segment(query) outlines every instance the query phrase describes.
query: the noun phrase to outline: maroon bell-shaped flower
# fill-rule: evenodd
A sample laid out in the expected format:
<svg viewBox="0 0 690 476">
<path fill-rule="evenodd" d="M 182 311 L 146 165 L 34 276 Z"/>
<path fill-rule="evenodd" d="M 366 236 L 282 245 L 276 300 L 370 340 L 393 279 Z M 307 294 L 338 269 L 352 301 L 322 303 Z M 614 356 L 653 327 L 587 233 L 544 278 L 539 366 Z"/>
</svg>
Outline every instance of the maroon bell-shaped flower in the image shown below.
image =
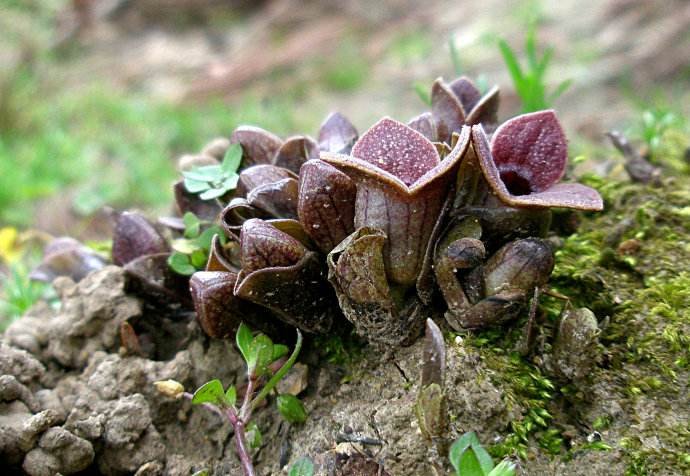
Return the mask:
<svg viewBox="0 0 690 476">
<path fill-rule="evenodd" d="M 406 286 L 413 285 L 419 274 L 428 242 L 442 208 L 458 165 L 468 145 L 468 128 L 464 129 L 456 146 L 445 159 L 441 159 L 434 145 L 420 133 L 401 123 L 385 117 L 369 129 L 354 146 L 350 156 L 322 152 L 321 159 L 341 170 L 351 177 L 357 185 L 354 225 L 355 229 L 366 226 L 383 230 L 388 238 L 384 253 L 384 261 L 389 279 L 394 283 Z"/>
<path fill-rule="evenodd" d="M 359 333 L 370 340 L 389 345 L 409 344 L 417 336 L 424 322 L 422 304 L 430 298 L 429 282 L 426 278 L 429 268 L 432 237 L 437 233 L 447 199 L 460 162 L 469 144 L 469 128 L 464 128 L 453 150 L 442 160 L 433 143 L 414 129 L 386 117 L 367 131 L 354 146 L 350 156 L 322 152 L 321 159 L 346 173 L 357 185 L 354 222 L 355 232 L 342 241 L 328 256 L 329 278 L 336 289 L 344 315 L 355 324 Z"/>
<path fill-rule="evenodd" d="M 494 132 L 490 145 L 481 126 L 472 126 L 472 143 L 482 172 L 492 191 L 504 205 L 521 208 L 548 208 L 559 207 L 590 211 L 599 211 L 603 209 L 603 200 L 596 190 L 578 183 L 559 183 L 565 172 L 567 161 L 567 142 L 562 128 L 553 110 L 547 110 L 518 116 L 504 123 Z"/>
</svg>

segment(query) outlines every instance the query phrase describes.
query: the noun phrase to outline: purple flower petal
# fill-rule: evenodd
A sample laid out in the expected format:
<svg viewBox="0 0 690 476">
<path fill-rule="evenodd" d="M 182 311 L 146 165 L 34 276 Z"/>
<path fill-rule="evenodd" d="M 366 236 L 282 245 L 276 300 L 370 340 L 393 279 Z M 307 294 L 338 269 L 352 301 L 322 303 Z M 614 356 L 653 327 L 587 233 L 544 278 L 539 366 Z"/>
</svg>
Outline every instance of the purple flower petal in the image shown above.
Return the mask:
<svg viewBox="0 0 690 476">
<path fill-rule="evenodd" d="M 433 144 L 421 134 L 401 123 L 389 118 L 383 118 L 368 130 L 359 140 L 352 149 L 352 156 L 365 161 L 391 174 L 401 180 L 405 185 L 410 186 L 439 163 L 439 156 Z"/>
<path fill-rule="evenodd" d="M 449 84 L 450 89 L 458 99 L 463 107 L 464 111 L 470 112 L 482 98 L 481 93 L 470 79 L 465 76 L 456 79 Z"/>
<path fill-rule="evenodd" d="M 123 266 L 127 263 L 141 256 L 167 252 L 169 249 L 168 245 L 164 238 L 148 220 L 138 213 L 132 212 L 124 212 L 119 217 L 116 224 L 113 237 L 112 254 L 113 262 L 119 266 Z"/>
<path fill-rule="evenodd" d="M 556 184 L 540 192 L 534 192 L 521 195 L 513 195 L 504 182 L 498 168 L 494 163 L 486 136 L 481 126 L 472 126 L 472 138 L 477 157 L 484 176 L 492 190 L 501 201 L 507 205 L 517 207 L 560 207 L 591 211 L 599 211 L 603 209 L 603 200 L 597 191 L 581 184 Z"/>
<path fill-rule="evenodd" d="M 491 143 L 491 155 L 504 183 L 513 195 L 522 195 L 534 192 L 541 192 L 559 181 L 564 173 L 567 160 L 567 142 L 563 130 L 553 110 L 547 110 L 518 116 L 502 124 L 494 133 Z"/>
<path fill-rule="evenodd" d="M 453 132 L 459 132 L 465 123 L 466 112 L 458 98 L 448 85 L 446 85 L 442 78 L 438 78 L 432 85 L 431 102 L 432 100 L 432 114 L 437 130 L 437 137 L 439 141 L 450 143 Z"/>
<path fill-rule="evenodd" d="M 277 166 L 282 167 L 291 171 L 297 175 L 302 164 L 308 160 L 318 158 L 319 154 L 319 147 L 312 138 L 305 136 L 296 136 L 287 139 L 278 150 L 274 159 L 273 164 Z"/>
<path fill-rule="evenodd" d="M 242 167 L 246 167 L 257 164 L 264 164 L 271 163 L 276 153 L 283 142 L 279 137 L 261 128 L 252 126 L 240 126 L 232 133 L 231 140 L 232 143 L 238 143 L 242 146 L 243 154 Z"/>
<path fill-rule="evenodd" d="M 466 125 L 482 124 L 486 130 L 492 131 L 498 121 L 498 111 L 500 100 L 500 95 L 498 87 L 495 86 L 481 98 L 479 102 L 475 105 L 466 118 Z"/>
<path fill-rule="evenodd" d="M 259 269 L 270 267 L 283 267 L 293 265 L 299 261 L 308 250 L 296 239 L 260 219 L 250 219 L 243 224 L 240 239 L 240 256 L 242 272 L 248 274 Z"/>
<path fill-rule="evenodd" d="M 354 231 L 354 212 L 356 193 L 356 187 L 354 183 L 348 176 L 332 166 L 320 160 L 310 160 L 303 165 L 300 172 L 298 213 L 305 230 L 314 240 L 322 251 L 328 252 Z"/>
<path fill-rule="evenodd" d="M 278 218 L 297 218 L 298 188 L 298 183 L 296 179 L 292 178 L 287 178 L 275 182 L 266 184 L 253 189 L 247 196 L 247 201 L 250 205 L 259 209 L 267 213 L 269 217 Z"/>
<path fill-rule="evenodd" d="M 235 196 L 244 196 L 252 190 L 260 186 L 287 178 L 297 178 L 294 173 L 284 168 L 269 164 L 260 164 L 244 169 L 239 175 L 238 185 L 237 186 Z"/>
<path fill-rule="evenodd" d="M 420 133 L 429 140 L 433 142 L 436 141 L 436 127 L 433 120 L 432 114 L 429 112 L 425 112 L 411 119 L 408 123 L 408 127 L 413 129 Z"/>
<path fill-rule="evenodd" d="M 330 152 L 348 154 L 356 141 L 358 136 L 357 130 L 347 118 L 338 112 L 332 112 L 324 121 L 319 129 L 318 140 L 320 150 Z"/>
</svg>

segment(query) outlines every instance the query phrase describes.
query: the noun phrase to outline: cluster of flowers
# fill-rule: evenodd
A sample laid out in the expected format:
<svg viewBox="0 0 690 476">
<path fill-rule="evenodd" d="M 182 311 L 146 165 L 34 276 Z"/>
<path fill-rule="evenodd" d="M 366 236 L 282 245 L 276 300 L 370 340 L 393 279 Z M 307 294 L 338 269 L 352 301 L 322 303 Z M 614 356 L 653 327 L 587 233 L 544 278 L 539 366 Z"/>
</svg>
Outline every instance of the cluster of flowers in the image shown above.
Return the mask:
<svg viewBox="0 0 690 476">
<path fill-rule="evenodd" d="M 431 308 L 444 302 L 446 319 L 453 329 L 472 328 L 508 321 L 520 312 L 535 287 L 545 284 L 553 268 L 553 251 L 543 238 L 548 230 L 552 207 L 597 211 L 604 207 L 598 192 L 578 183 L 559 183 L 566 169 L 567 140 L 553 110 L 524 114 L 497 125 L 499 94 L 497 87 L 482 95 L 469 79 L 462 77 L 449 84 L 438 78 L 432 86 L 432 109 L 405 124 L 383 117 L 360 137 L 351 122 L 338 113 L 331 114 L 320 128 L 317 139 L 301 135 L 284 140 L 258 127 L 241 126 L 234 131 L 228 143 L 239 143 L 243 150 L 236 189 L 212 200 L 203 200 L 179 182 L 175 187 L 178 209 L 218 223 L 227 237 L 214 237 L 205 268 L 191 275 L 189 286 L 198 321 L 207 334 L 221 338 L 231 335 L 242 320 L 259 329 L 273 329 L 286 324 L 310 333 L 326 333 L 341 315 L 350 320 L 359 334 L 373 343 L 396 346 L 410 344 L 418 337 Z M 113 260 L 162 293 L 177 296 L 185 293 L 186 278 L 176 276 L 164 265 L 171 249 L 155 227 L 138 214 L 121 214 L 114 237 Z M 225 151 L 222 145 L 212 152 L 220 159 Z"/>
</svg>

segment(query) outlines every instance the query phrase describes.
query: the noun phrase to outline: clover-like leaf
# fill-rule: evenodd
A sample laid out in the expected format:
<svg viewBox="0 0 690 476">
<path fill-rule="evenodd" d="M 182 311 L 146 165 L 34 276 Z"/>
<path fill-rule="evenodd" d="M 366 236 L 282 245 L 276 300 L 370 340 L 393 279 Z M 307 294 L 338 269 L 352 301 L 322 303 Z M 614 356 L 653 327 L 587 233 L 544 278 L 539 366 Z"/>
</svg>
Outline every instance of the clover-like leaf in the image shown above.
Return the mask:
<svg viewBox="0 0 690 476">
<path fill-rule="evenodd" d="M 221 166 L 222 171 L 227 175 L 235 175 L 241 163 L 243 152 L 242 147 L 239 143 L 235 143 L 230 145 L 225 154 Z"/>
<path fill-rule="evenodd" d="M 211 186 L 208 181 L 204 180 L 197 180 L 190 178 L 184 178 L 184 185 L 187 191 L 191 193 L 197 193 L 205 191 L 211 188 Z"/>
<path fill-rule="evenodd" d="M 212 188 L 200 194 L 199 197 L 203 200 L 210 200 L 221 197 L 227 193 L 228 189 L 224 188 Z"/>
<path fill-rule="evenodd" d="M 187 238 L 193 238 L 199 235 L 201 223 L 199 219 L 191 212 L 186 212 L 183 217 L 183 222 L 185 226 L 184 236 Z"/>
<path fill-rule="evenodd" d="M 196 272 L 196 268 L 190 261 L 189 255 L 177 251 L 168 256 L 167 262 L 171 269 L 177 273 L 186 276 L 190 276 Z"/>
<path fill-rule="evenodd" d="M 217 378 L 204 384 L 196 390 L 191 401 L 194 404 L 208 403 L 219 406 L 224 406 L 226 401 L 222 383 Z"/>
<path fill-rule="evenodd" d="M 303 423 L 307 419 L 307 414 L 301 401 L 293 395 L 289 394 L 282 394 L 278 396 L 276 401 L 279 412 L 289 423 Z"/>
</svg>

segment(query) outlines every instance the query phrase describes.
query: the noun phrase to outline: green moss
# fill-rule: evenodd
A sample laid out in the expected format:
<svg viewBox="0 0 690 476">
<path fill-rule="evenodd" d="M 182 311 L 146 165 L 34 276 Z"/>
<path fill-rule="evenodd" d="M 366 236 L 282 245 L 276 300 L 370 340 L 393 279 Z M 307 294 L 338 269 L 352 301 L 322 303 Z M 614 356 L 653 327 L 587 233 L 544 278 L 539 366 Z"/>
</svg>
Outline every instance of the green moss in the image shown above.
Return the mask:
<svg viewBox="0 0 690 476">
<path fill-rule="evenodd" d="M 679 173 L 665 175 L 660 186 L 605 180 L 590 174 L 584 181 L 600 190 L 607 206 L 603 213 L 585 215 L 578 232 L 566 238 L 563 245 L 556 253 L 556 265 L 549 286 L 552 290 L 569 297 L 573 307 L 589 307 L 597 315 L 602 331 L 600 338 L 603 356 L 585 382 L 559 384 L 542 372 L 540 355 L 529 360 L 513 352 L 521 338 L 524 319 L 507 329 L 491 329 L 467 338 L 466 342 L 477 349 L 490 372 L 490 378 L 504 393 L 504 399 L 509 408 L 517 409 L 520 417 L 508 424 L 503 439 L 490 450 L 495 457 L 516 454 L 524 458 L 541 447 L 542 452 L 568 458 L 581 451 L 614 449 L 621 451 L 626 460 L 629 474 L 656 474 L 663 469 L 681 474 L 690 471 L 690 430 L 687 425 L 687 386 L 690 351 L 690 176 Z M 548 354 L 551 331 L 564 305 L 562 300 L 544 295 L 539 308 L 545 317 L 542 335 L 547 337 L 541 352 Z M 607 414 L 605 410 L 589 412 L 591 391 L 596 386 L 605 391 L 605 398 L 621 407 L 622 413 Z M 579 433 L 569 449 L 563 432 L 564 428 L 578 428 Z M 583 437 L 595 430 L 602 431 L 604 442 L 586 443 Z"/>
</svg>

